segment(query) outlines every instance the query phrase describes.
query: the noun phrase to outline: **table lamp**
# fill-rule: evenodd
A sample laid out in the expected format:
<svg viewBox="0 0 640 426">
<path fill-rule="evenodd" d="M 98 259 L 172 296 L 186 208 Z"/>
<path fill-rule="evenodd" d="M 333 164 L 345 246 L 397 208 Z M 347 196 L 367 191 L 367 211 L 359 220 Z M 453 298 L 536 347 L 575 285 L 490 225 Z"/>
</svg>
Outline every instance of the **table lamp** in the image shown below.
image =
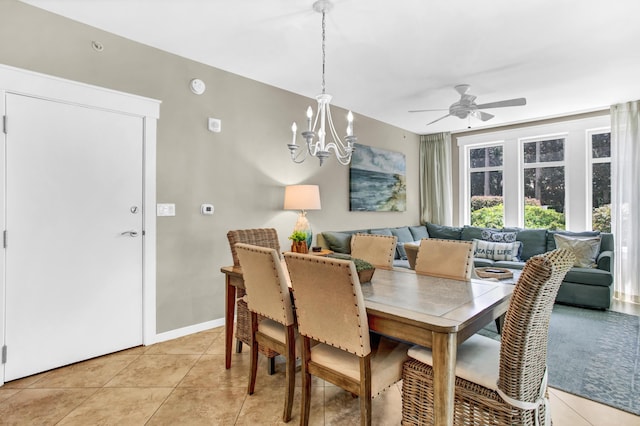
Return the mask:
<svg viewBox="0 0 640 426">
<path fill-rule="evenodd" d="M 317 210 L 321 209 L 321 205 L 318 185 L 291 185 L 285 187 L 284 206 L 284 210 L 299 210 L 299 215 L 296 223 L 294 227 L 294 231 L 303 231 L 306 235 L 306 240 L 307 248 L 311 247 L 313 233 L 306 217 L 306 210 Z"/>
</svg>

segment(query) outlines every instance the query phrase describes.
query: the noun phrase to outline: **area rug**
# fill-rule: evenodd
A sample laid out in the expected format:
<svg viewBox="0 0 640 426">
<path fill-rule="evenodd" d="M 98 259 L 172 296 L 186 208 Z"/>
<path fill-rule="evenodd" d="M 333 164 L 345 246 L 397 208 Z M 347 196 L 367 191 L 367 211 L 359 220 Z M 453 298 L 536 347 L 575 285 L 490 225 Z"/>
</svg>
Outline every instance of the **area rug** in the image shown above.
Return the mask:
<svg viewBox="0 0 640 426">
<path fill-rule="evenodd" d="M 554 388 L 614 407 L 640 416 L 640 317 L 611 311 L 600 311 L 555 304 L 552 314 L 549 333 L 548 360 L 549 385 Z M 500 340 L 494 325 L 490 325 L 480 332 L 485 335 Z"/>
</svg>

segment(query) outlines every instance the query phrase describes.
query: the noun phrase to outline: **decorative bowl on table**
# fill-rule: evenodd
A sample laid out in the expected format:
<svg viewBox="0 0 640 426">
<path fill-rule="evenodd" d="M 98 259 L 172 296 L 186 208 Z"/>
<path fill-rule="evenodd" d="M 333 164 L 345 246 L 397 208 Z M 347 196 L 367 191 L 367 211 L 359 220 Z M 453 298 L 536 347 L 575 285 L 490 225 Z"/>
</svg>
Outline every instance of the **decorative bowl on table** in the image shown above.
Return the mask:
<svg viewBox="0 0 640 426">
<path fill-rule="evenodd" d="M 328 257 L 347 260 L 352 260 L 355 264 L 359 279 L 360 283 L 370 282 L 372 278 L 375 271 L 375 267 L 367 261 L 358 258 L 354 258 L 349 255 L 345 254 L 338 254 L 334 253 L 327 256 Z"/>
</svg>

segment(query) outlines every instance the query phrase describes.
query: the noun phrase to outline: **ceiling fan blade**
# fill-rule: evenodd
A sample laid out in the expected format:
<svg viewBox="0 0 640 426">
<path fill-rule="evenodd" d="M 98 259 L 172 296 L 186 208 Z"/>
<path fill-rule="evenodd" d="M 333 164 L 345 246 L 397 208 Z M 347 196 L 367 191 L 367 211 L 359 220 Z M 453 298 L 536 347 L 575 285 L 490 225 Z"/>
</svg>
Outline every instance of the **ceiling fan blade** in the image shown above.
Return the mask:
<svg viewBox="0 0 640 426">
<path fill-rule="evenodd" d="M 443 119 L 448 117 L 452 115 L 451 114 L 447 114 L 447 115 L 441 117 L 429 123 L 427 123 L 427 127 L 428 126 Z"/>
<path fill-rule="evenodd" d="M 470 113 L 476 118 L 480 119 L 481 121 L 485 121 L 489 120 L 494 117 L 494 115 L 484 112 L 476 110 Z"/>
<path fill-rule="evenodd" d="M 526 98 L 516 98 L 514 99 L 506 100 L 483 104 L 477 105 L 477 109 L 485 109 L 505 107 L 516 106 L 521 106 L 526 105 Z"/>
<path fill-rule="evenodd" d="M 419 110 L 413 110 L 407 111 L 410 113 L 422 112 L 439 111 L 448 111 L 448 109 L 423 109 Z"/>
</svg>

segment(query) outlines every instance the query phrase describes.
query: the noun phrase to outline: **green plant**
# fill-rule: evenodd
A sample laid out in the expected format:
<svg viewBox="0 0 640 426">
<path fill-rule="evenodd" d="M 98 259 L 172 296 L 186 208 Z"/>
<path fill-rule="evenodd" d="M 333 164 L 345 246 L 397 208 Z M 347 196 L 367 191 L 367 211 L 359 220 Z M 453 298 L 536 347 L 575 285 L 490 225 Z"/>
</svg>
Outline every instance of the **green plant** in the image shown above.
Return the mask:
<svg viewBox="0 0 640 426">
<path fill-rule="evenodd" d="M 352 256 L 345 254 L 334 253 L 327 256 L 333 258 L 347 260 L 352 260 L 356 267 L 356 272 L 360 272 L 364 270 L 372 269 L 375 267 L 368 262 L 362 259 L 350 257 Z"/>
<path fill-rule="evenodd" d="M 611 205 L 607 204 L 594 209 L 592 213 L 592 228 L 594 231 L 598 230 L 602 232 L 611 232 Z"/>
<path fill-rule="evenodd" d="M 295 242 L 302 242 L 306 241 L 307 235 L 304 231 L 295 230 L 288 238 L 289 239 Z"/>
<path fill-rule="evenodd" d="M 525 227 L 530 229 L 539 228 L 554 230 L 560 230 L 565 229 L 565 218 L 563 213 L 556 212 L 554 209 L 539 207 L 533 199 L 530 203 L 525 202 Z M 482 208 L 471 213 L 471 225 L 480 227 L 503 228 L 504 209 L 502 204 L 489 207 Z"/>
</svg>

